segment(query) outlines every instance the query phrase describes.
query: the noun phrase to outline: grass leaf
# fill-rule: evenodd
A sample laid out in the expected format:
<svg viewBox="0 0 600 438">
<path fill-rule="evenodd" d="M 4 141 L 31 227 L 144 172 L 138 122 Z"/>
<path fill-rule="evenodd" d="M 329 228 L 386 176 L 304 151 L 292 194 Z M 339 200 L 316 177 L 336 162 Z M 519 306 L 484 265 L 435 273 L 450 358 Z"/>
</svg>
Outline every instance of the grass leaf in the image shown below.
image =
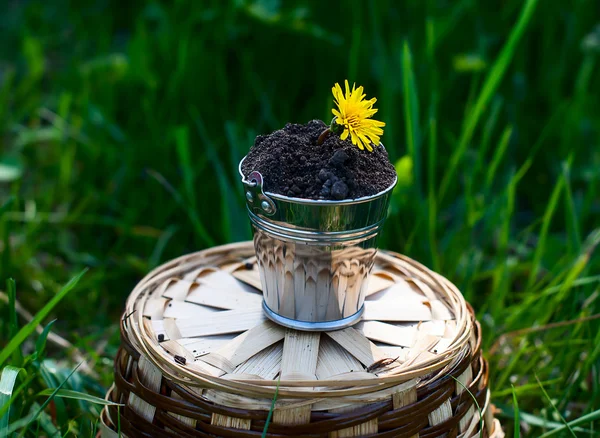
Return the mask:
<svg viewBox="0 0 600 438">
<path fill-rule="evenodd" d="M 175 201 L 187 214 L 191 222 L 198 237 L 208 246 L 214 246 L 216 243 L 210 235 L 201 221 L 195 209 L 189 207 L 179 192 L 167 181 L 163 175 L 151 169 L 147 169 L 147 173 L 166 189 L 173 197 Z"/>
<path fill-rule="evenodd" d="M 539 436 L 539 438 L 546 438 L 551 437 L 564 432 L 567 430 L 573 432 L 577 426 L 584 424 L 590 423 L 594 421 L 600 420 L 600 409 L 599 409 L 587 414 L 586 414 L 559 427 L 554 428 L 554 429 Z M 581 431 L 583 432 L 593 434 L 594 432 L 590 430 L 586 431 Z"/>
<path fill-rule="evenodd" d="M 456 378 L 454 376 L 450 375 L 450 377 L 464 389 L 464 391 L 468 393 L 472 399 L 479 414 L 480 420 L 480 431 L 479 436 L 483 438 L 484 424 L 484 417 L 482 409 L 481 409 L 475 396 L 465 385 Z"/>
<path fill-rule="evenodd" d="M 234 187 L 227 176 L 228 172 L 219 158 L 217 147 L 213 142 L 208 134 L 205 126 L 196 107 L 190 107 L 189 112 L 194 121 L 197 131 L 205 146 L 206 154 L 209 161 L 215 169 L 221 196 L 220 200 L 215 199 L 214 202 L 220 201 L 222 222 L 222 229 L 225 235 L 227 241 L 236 240 L 241 240 L 247 237 L 247 230 L 249 229 L 246 225 L 246 213 L 239 201 L 240 197 L 236 195 L 241 191 Z M 237 179 L 239 173 L 235 172 Z"/>
<path fill-rule="evenodd" d="M 6 284 L 7 286 L 7 291 L 9 302 L 9 309 L 8 307 L 9 315 L 9 337 L 12 338 L 17 334 L 18 330 L 18 318 L 16 308 L 16 284 L 13 278 L 7 280 Z"/>
<path fill-rule="evenodd" d="M 279 375 L 275 392 L 270 409 L 268 414 L 262 434 L 261 438 L 266 438 L 268 430 L 268 428 L 272 419 L 272 417 L 275 407 L 276 402 L 278 397 L 279 385 L 281 377 Z"/>
<path fill-rule="evenodd" d="M 565 430 L 565 425 L 554 421 L 550 421 L 544 418 L 523 411 L 519 408 L 519 417 L 522 422 L 532 426 L 543 428 L 549 428 L 553 429 L 549 433 L 553 434 L 555 429 Z M 501 403 L 496 406 L 501 409 L 498 415 L 508 419 L 514 419 L 515 412 L 510 405 L 502 405 Z M 582 434 L 592 435 L 593 431 L 589 429 L 585 429 L 572 424 L 573 430 Z M 583 424 L 586 422 L 582 421 L 576 424 Z M 536 383 L 536 388 L 540 388 L 539 387 Z M 579 419 L 572 422 L 579 421 Z"/>
<path fill-rule="evenodd" d="M 24 422 L 18 422 L 18 426 L 12 424 L 11 429 L 15 427 L 19 428 L 24 427 L 36 421 L 44 411 L 50 402 L 54 399 L 56 395 L 62 388 L 77 370 L 81 365 L 83 363 L 78 363 L 68 375 L 59 385 L 57 388 L 54 388 L 48 397 L 30 417 L 26 417 Z M 26 430 L 24 428 L 19 436 L 23 436 Z"/>
<path fill-rule="evenodd" d="M 112 402 L 99 397 L 93 396 L 82 392 L 71 390 L 61 389 L 56 392 L 53 388 L 48 388 L 36 394 L 39 396 L 53 396 L 55 397 L 73 399 L 83 401 L 99 405 L 112 406 L 124 406 L 121 404 Z"/>
<path fill-rule="evenodd" d="M 544 214 L 541 228 L 537 244 L 527 285 L 527 289 L 531 289 L 536 281 L 539 273 L 542 261 L 542 258 L 545 252 L 547 239 L 551 222 L 557 207 L 559 198 L 565 183 L 564 177 L 561 176 L 555 186 L 552 193 Z"/>
<path fill-rule="evenodd" d="M 409 45 L 405 42 L 403 48 L 403 55 L 402 59 L 403 73 L 404 105 L 404 109 L 406 129 L 406 138 L 408 151 L 412 159 L 416 185 L 417 195 L 420 196 L 421 190 L 421 164 L 420 141 L 419 118 L 419 103 L 414 74 L 412 57 Z"/>
<path fill-rule="evenodd" d="M 15 200 L 15 197 L 12 195 L 10 195 L 2 205 L 1 207 L 0 205 L 0 218 L 1 218 L 3 214 L 9 210 L 12 206 Z"/>
<path fill-rule="evenodd" d="M 514 420 L 514 438 L 520 438 L 520 427 L 519 410 L 517 396 L 515 390 L 514 385 L 511 385 L 513 398 Z"/>
<path fill-rule="evenodd" d="M 36 328 L 52 310 L 77 284 L 83 275 L 87 272 L 87 268 L 73 278 L 36 314 L 32 321 L 25 325 L 9 342 L 0 352 L 0 365 L 2 365 L 21 344 L 24 340 L 34 332 Z"/>
<path fill-rule="evenodd" d="M 578 214 L 576 210 L 575 203 L 573 196 L 572 186 L 570 177 L 571 165 L 567 162 L 563 164 L 563 177 L 565 181 L 565 195 L 564 199 L 565 215 L 565 222 L 567 226 L 567 232 L 569 244 L 572 253 L 577 254 L 581 251 L 581 237 Z"/>
<path fill-rule="evenodd" d="M 47 338 L 50 332 L 52 326 L 56 321 L 56 319 L 49 322 L 44 328 L 42 332 L 39 336 L 36 342 L 36 347 L 35 352 L 38 359 L 42 357 L 45 350 Z"/>
<path fill-rule="evenodd" d="M 471 141 L 476 128 L 481 117 L 490 100 L 498 87 L 517 49 L 517 46 L 535 10 L 537 4 L 537 0 L 527 0 L 524 5 L 518 20 L 511 32 L 508 39 L 501 52 L 487 76 L 473 109 L 469 113 L 457 147 L 451 157 L 449 165 L 441 184 L 439 196 L 439 202 L 443 199 L 447 192 L 450 184 L 453 180 L 459 164 L 463 157 Z"/>
<path fill-rule="evenodd" d="M 190 208 L 196 210 L 196 194 L 194 186 L 194 173 L 190 151 L 189 142 L 189 132 L 187 126 L 181 126 L 176 128 L 174 135 L 176 143 L 176 147 L 183 176 L 186 199 L 190 206 Z"/>
<path fill-rule="evenodd" d="M 570 425 L 568 424 L 548 394 L 538 377 L 536 373 L 535 376 L 537 382 L 545 397 L 548 402 L 552 407 L 559 417 L 565 426 L 573 437 L 577 438 L 577 436 Z"/>
<path fill-rule="evenodd" d="M 0 376 L 0 410 L 7 410 L 3 413 L 0 412 L 0 434 L 8 435 L 8 430 L 10 415 L 10 405 L 12 402 L 13 394 L 17 379 L 20 374 L 27 374 L 23 368 L 19 368 L 9 365 L 4 368 Z"/>
<path fill-rule="evenodd" d="M 508 126 L 503 133 L 500 141 L 497 148 L 495 149 L 492 161 L 487 171 L 485 187 L 486 187 L 486 193 L 490 188 L 494 181 L 498 168 L 504 156 L 508 146 L 512 132 L 512 127 Z"/>
<path fill-rule="evenodd" d="M 435 177 L 437 157 L 437 121 L 434 108 L 432 108 L 432 114 L 429 121 L 428 161 L 428 194 L 427 198 L 428 204 L 428 232 L 430 251 L 434 270 L 439 272 L 441 265 L 438 248 L 436 233 L 438 221 L 437 212 L 438 207 L 437 204 L 435 186 Z"/>
</svg>

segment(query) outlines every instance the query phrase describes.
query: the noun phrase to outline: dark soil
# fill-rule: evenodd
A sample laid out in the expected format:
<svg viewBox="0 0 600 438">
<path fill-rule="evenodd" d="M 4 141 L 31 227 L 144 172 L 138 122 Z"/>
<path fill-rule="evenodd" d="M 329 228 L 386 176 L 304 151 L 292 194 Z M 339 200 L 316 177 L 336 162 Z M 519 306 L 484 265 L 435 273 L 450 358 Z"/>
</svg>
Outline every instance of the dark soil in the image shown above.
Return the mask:
<svg viewBox="0 0 600 438">
<path fill-rule="evenodd" d="M 396 177 L 396 172 L 388 157 L 387 151 L 382 147 L 375 147 L 373 152 L 358 149 L 349 139 L 342 141 L 338 135 L 332 134 L 321 145 L 317 145 L 318 137 L 327 126 L 322 120 L 312 120 L 305 125 L 297 124 L 288 124 L 282 129 L 267 135 L 258 136 L 242 166 L 243 173 L 247 176 L 254 170 L 263 174 L 264 182 L 263 190 L 274 193 L 296 198 L 333 200 L 354 199 L 375 194 L 384 190 L 390 186 Z"/>
</svg>

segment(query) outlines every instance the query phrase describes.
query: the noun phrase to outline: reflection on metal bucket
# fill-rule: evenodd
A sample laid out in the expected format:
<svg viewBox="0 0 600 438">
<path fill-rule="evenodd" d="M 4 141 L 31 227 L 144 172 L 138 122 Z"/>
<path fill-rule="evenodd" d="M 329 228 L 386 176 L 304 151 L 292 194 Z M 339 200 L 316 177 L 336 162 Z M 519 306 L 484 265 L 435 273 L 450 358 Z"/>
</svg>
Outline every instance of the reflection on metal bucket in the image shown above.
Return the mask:
<svg viewBox="0 0 600 438">
<path fill-rule="evenodd" d="M 254 235 L 254 243 L 260 272 L 264 298 L 263 306 L 268 317 L 279 324 L 301 330 L 332 330 L 349 326 L 360 320 L 369 276 L 372 269 L 377 250 L 376 239 L 385 219 L 393 185 L 386 190 L 373 196 L 353 200 L 333 201 L 300 199 L 262 192 L 262 174 L 253 171 L 246 179 L 242 173 L 240 164 L 240 172 L 244 186 L 248 210 Z"/>
</svg>

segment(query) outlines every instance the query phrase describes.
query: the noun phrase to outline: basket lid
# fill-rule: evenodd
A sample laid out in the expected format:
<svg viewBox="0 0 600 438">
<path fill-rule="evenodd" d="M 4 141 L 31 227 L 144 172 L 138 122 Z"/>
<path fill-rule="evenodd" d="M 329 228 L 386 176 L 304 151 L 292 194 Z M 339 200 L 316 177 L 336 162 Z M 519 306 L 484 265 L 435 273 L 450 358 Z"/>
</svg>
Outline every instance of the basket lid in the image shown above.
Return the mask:
<svg viewBox="0 0 600 438">
<path fill-rule="evenodd" d="M 388 397 L 391 389 L 398 390 L 398 385 L 416 385 L 435 376 L 465 356 L 473 339 L 472 321 L 466 302 L 456 287 L 446 279 L 407 257 L 389 252 L 379 251 L 369 285 L 362 322 L 353 327 L 331 332 L 301 332 L 281 327 L 267 320 L 262 311 L 261 284 L 251 241 L 213 248 L 181 257 L 156 268 L 137 285 L 127 302 L 123 326 L 126 340 L 166 376 L 183 385 L 214 390 L 205 392 L 206 397 L 215 398 L 223 405 L 241 406 L 263 400 L 269 410 L 268 401 L 278 390 L 279 397 L 293 400 L 312 398 L 316 389 L 323 409 L 330 409 L 342 398 L 377 393 Z"/>
</svg>

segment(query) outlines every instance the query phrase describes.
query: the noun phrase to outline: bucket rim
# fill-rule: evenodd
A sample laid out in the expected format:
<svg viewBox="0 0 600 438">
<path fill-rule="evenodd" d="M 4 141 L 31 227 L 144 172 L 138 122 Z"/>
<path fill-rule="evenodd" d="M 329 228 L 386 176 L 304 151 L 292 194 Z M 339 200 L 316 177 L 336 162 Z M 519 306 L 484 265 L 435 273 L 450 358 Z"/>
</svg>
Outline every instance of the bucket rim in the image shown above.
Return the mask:
<svg viewBox="0 0 600 438">
<path fill-rule="evenodd" d="M 307 205 L 336 206 L 350 205 L 355 204 L 368 202 L 382 197 L 392 192 L 398 181 L 398 176 L 396 175 L 391 185 L 387 188 L 373 195 L 353 199 L 333 200 L 312 199 L 291 197 L 271 192 L 265 191 L 264 194 L 279 201 Z M 247 157 L 247 154 L 239 161 L 238 170 L 242 183 L 247 184 L 251 183 L 246 178 L 242 170 L 242 165 Z"/>
</svg>

